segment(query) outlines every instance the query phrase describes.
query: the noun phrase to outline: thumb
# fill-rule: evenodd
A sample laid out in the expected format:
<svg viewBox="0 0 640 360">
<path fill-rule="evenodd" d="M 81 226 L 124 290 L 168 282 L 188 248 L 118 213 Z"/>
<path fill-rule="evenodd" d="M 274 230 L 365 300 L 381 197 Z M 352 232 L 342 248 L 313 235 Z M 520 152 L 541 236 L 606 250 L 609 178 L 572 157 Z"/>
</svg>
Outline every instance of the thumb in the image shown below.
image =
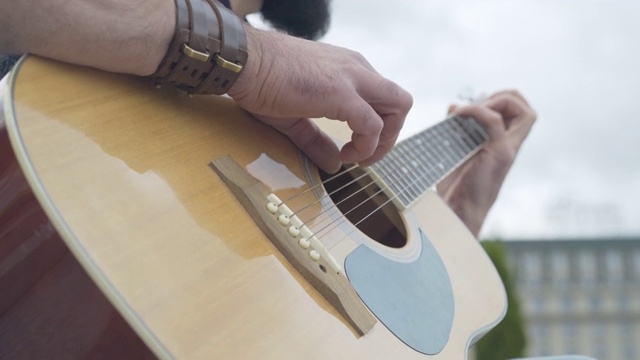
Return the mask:
<svg viewBox="0 0 640 360">
<path fill-rule="evenodd" d="M 449 115 L 451 115 L 456 112 L 459 108 L 457 105 L 453 104 L 452 104 L 450 105 L 449 105 L 447 113 Z"/>
</svg>

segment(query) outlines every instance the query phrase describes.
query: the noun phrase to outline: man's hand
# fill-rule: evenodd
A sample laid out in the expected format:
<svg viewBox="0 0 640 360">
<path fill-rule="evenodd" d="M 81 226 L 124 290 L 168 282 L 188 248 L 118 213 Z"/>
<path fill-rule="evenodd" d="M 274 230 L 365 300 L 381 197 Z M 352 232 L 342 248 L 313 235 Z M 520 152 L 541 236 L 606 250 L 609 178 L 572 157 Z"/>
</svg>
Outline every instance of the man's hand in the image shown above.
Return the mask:
<svg viewBox="0 0 640 360">
<path fill-rule="evenodd" d="M 522 95 L 516 90 L 497 92 L 484 102 L 459 108 L 454 105 L 450 106 L 449 113 L 472 117 L 478 121 L 484 127 L 488 134 L 489 140 L 479 153 L 437 185 L 438 192 L 477 238 L 487 213 L 496 199 L 501 186 L 521 146 L 533 125 L 536 119 L 536 114 Z"/>
<path fill-rule="evenodd" d="M 249 59 L 240 77 L 229 93 L 242 107 L 285 134 L 319 166 L 330 172 L 337 171 L 342 162 L 368 165 L 380 159 L 393 147 L 413 101 L 411 95 L 393 82 L 383 77 L 358 53 L 342 48 L 297 38 L 273 32 L 267 32 L 247 27 Z M 341 149 L 309 119 L 322 117 L 345 121 L 353 132 L 351 140 Z"/>
</svg>

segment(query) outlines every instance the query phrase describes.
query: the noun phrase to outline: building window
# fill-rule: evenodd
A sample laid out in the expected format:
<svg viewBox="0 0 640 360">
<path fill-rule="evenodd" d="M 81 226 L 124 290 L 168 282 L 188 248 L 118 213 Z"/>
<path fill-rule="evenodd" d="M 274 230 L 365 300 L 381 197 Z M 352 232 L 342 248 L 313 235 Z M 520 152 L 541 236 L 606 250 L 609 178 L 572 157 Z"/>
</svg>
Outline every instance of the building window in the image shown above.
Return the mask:
<svg viewBox="0 0 640 360">
<path fill-rule="evenodd" d="M 613 285 L 618 285 L 622 283 L 624 272 L 623 254 L 619 251 L 615 250 L 607 250 L 605 254 L 605 264 L 606 278 L 609 283 Z"/>
<path fill-rule="evenodd" d="M 632 258 L 633 271 L 633 275 L 636 280 L 640 280 L 640 250 L 635 250 L 633 251 Z"/>
<path fill-rule="evenodd" d="M 536 252 L 529 253 L 525 253 L 522 260 L 523 260 L 519 277 L 522 281 L 527 287 L 535 287 L 539 286 L 542 282 L 542 266 L 541 261 L 540 254 Z"/>
<path fill-rule="evenodd" d="M 561 287 L 565 287 L 568 282 L 570 273 L 569 260 L 568 255 L 564 252 L 556 252 L 551 254 L 552 281 L 556 286 Z"/>
<path fill-rule="evenodd" d="M 579 252 L 578 259 L 578 265 L 580 276 L 580 285 L 591 288 L 595 285 L 597 278 L 597 268 L 596 257 L 593 251 L 587 250 L 583 250 Z"/>
</svg>

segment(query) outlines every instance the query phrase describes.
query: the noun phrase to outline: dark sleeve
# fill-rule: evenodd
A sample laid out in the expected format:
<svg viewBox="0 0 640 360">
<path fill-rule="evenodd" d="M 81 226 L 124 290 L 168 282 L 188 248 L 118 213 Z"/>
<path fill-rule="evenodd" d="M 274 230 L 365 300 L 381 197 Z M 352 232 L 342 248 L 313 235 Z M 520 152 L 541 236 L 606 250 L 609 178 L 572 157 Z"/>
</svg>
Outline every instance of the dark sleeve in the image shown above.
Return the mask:
<svg viewBox="0 0 640 360">
<path fill-rule="evenodd" d="M 19 57 L 19 56 L 8 55 L 4 55 L 0 54 L 0 79 L 9 72 Z"/>
</svg>

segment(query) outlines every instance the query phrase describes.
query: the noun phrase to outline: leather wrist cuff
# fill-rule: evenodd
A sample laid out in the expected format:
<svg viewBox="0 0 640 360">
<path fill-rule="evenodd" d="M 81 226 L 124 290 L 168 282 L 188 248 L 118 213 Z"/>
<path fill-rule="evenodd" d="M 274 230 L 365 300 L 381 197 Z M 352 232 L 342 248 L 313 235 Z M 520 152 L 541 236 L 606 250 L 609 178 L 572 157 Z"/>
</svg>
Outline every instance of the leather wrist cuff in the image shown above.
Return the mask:
<svg viewBox="0 0 640 360">
<path fill-rule="evenodd" d="M 237 79 L 247 61 L 246 36 L 241 20 L 233 13 L 216 0 L 175 0 L 176 10 L 176 31 L 167 53 L 155 73 L 150 77 L 159 84 L 171 84 L 182 90 L 195 94 L 215 94 L 220 95 L 226 93 Z"/>
</svg>

